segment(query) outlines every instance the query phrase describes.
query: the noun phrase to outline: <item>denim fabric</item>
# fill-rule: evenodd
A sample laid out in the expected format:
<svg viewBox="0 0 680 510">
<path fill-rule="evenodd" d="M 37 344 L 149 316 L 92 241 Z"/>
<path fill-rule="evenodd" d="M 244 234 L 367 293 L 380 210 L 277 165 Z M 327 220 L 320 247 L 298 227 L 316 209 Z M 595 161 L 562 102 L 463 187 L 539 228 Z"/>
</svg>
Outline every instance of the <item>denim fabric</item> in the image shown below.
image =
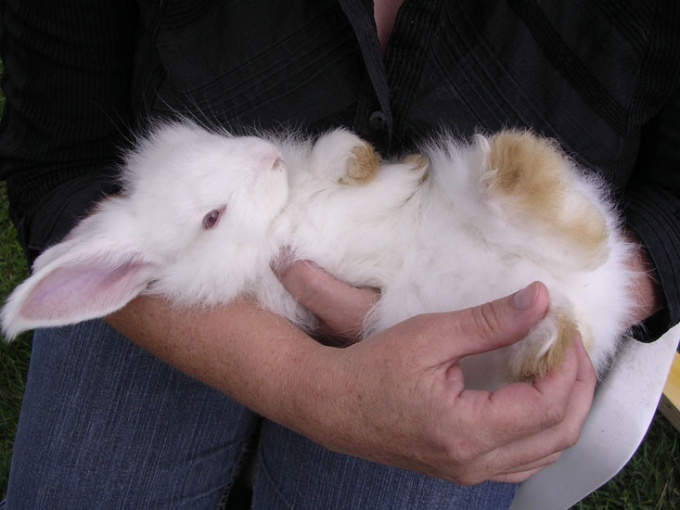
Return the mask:
<svg viewBox="0 0 680 510">
<path fill-rule="evenodd" d="M 231 479 L 250 433 L 255 429 L 258 420 L 255 415 L 225 396 L 193 380 L 142 350 L 98 320 L 73 327 L 36 331 L 31 363 L 15 446 L 7 499 L 7 509 L 108 509 L 215 509 Z"/>
<path fill-rule="evenodd" d="M 471 487 L 462 487 L 452 483 L 411 472 L 369 462 L 356 458 L 332 452 L 291 431 L 271 422 L 265 422 L 261 431 L 254 499 L 254 508 L 258 510 L 372 510 L 376 509 L 403 510 L 502 510 L 510 507 L 517 486 L 509 484 L 487 483 Z"/>
<path fill-rule="evenodd" d="M 33 509 L 132 509 L 216 509 L 234 478 L 246 445 L 259 428 L 261 419 L 227 397 L 191 379 L 127 341 L 100 320 L 69 327 L 36 332 L 29 376 L 16 440 L 8 494 L 2 510 Z M 278 425 L 263 422 L 253 505 L 257 509 L 344 509 L 501 509 L 509 506 L 515 486 L 494 484 L 465 488 L 417 474 L 333 453 Z"/>
</svg>

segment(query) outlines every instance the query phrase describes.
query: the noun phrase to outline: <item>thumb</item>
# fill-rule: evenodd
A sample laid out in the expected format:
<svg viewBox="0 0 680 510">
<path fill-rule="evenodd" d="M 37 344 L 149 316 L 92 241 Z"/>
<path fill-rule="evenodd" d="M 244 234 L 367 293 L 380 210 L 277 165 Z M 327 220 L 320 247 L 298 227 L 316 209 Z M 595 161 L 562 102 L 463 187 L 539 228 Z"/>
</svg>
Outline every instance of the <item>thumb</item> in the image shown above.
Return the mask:
<svg viewBox="0 0 680 510">
<path fill-rule="evenodd" d="M 549 304 L 549 297 L 547 288 L 541 282 L 535 282 L 512 295 L 474 307 L 455 312 L 457 316 L 457 326 L 459 330 L 459 356 L 465 356 L 490 351 L 510 345 L 517 342 L 525 337 L 533 327 L 539 323 L 547 313 Z"/>
</svg>

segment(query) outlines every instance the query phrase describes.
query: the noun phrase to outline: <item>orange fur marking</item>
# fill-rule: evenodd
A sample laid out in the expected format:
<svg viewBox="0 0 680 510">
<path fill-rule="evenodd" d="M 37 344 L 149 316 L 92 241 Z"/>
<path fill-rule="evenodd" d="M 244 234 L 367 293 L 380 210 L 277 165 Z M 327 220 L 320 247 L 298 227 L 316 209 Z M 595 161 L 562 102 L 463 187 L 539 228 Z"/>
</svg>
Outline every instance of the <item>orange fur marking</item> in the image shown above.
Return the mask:
<svg viewBox="0 0 680 510">
<path fill-rule="evenodd" d="M 346 175 L 340 179 L 340 182 L 347 184 L 365 184 L 373 180 L 376 176 L 380 167 L 381 159 L 379 155 L 370 144 L 366 143 L 365 145 L 359 145 L 352 150 L 353 157 L 350 164 Z"/>
<path fill-rule="evenodd" d="M 591 201 L 579 192 L 569 188 L 567 169 L 568 161 L 566 156 L 554 142 L 536 136 L 530 132 L 506 131 L 495 136 L 490 140 L 489 169 L 493 174 L 488 187 L 511 199 L 510 212 L 521 215 L 524 221 L 543 224 L 547 232 L 559 239 L 564 239 L 571 247 L 582 251 L 584 268 L 597 267 L 608 259 L 608 228 L 606 218 Z"/>
<path fill-rule="evenodd" d="M 545 354 L 539 355 L 543 345 L 535 345 L 522 362 L 516 373 L 512 375 L 516 381 L 529 381 L 536 377 L 540 377 L 561 366 L 564 358 L 564 353 L 570 346 L 574 338 L 575 334 L 579 333 L 579 329 L 576 323 L 572 317 L 563 314 L 558 317 L 558 329 L 557 338 Z"/>
<path fill-rule="evenodd" d="M 421 182 L 425 182 L 428 177 L 428 171 L 430 163 L 429 158 L 422 154 L 411 154 L 404 157 L 401 161 L 401 163 L 412 167 L 414 171 L 422 172 Z"/>
</svg>

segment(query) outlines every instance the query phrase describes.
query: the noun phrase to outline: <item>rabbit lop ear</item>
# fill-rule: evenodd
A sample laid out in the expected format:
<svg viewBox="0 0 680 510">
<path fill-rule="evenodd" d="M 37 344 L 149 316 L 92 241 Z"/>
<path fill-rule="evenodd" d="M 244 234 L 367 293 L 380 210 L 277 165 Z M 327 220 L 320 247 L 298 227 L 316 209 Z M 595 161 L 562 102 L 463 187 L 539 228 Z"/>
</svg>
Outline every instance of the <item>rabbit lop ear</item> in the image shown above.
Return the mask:
<svg viewBox="0 0 680 510">
<path fill-rule="evenodd" d="M 44 255 L 48 261 L 45 265 L 36 264 L 40 268 L 11 294 L 1 314 L 2 328 L 9 341 L 25 330 L 51 326 L 61 326 L 104 316 L 121 308 L 143 291 L 156 275 L 158 265 L 150 261 L 137 249 L 104 241 L 100 238 L 81 239 L 77 236 L 46 251 Z M 53 250 L 59 254 L 54 255 Z"/>
</svg>

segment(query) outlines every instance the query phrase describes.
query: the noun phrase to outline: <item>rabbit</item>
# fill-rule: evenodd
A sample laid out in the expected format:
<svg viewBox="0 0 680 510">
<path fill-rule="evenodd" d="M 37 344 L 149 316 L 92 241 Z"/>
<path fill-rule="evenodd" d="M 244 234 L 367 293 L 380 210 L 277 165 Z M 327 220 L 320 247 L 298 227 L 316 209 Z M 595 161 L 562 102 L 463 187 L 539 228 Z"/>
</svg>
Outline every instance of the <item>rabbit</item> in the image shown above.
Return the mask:
<svg viewBox="0 0 680 510">
<path fill-rule="evenodd" d="M 281 242 L 271 235 L 270 228 L 274 218 L 281 214 L 288 200 L 289 190 L 287 160 L 306 173 L 309 160 L 347 174 L 345 167 L 356 159 L 352 153 L 358 144 L 370 161 L 371 172 L 380 162 L 372 148 L 340 129 L 335 135 L 345 140 L 345 146 L 330 153 L 336 164 L 316 152 L 312 159 L 312 142 L 293 133 L 276 136 L 233 136 L 226 132 L 211 132 L 189 121 L 159 124 L 127 154 L 120 174 L 121 194 L 103 199 L 62 241 L 46 250 L 34 262 L 31 276 L 12 292 L 0 314 L 3 332 L 9 340 L 28 329 L 65 325 L 105 316 L 118 310 L 142 293 L 163 295 L 178 306 L 210 306 L 231 301 L 242 295 L 251 295 L 300 326 L 312 329 L 315 323 L 313 316 L 299 305 L 283 288 L 271 270 L 270 261 L 281 251 Z"/>
<path fill-rule="evenodd" d="M 526 131 L 508 130 L 465 143 L 445 134 L 423 144 L 414 155 L 383 161 L 370 144 L 344 128 L 332 130 L 315 140 L 294 134 L 242 136 L 211 132 L 187 121 L 159 126 L 128 155 L 122 173 L 123 194 L 106 199 L 61 242 L 45 251 L 35 262 L 32 275 L 12 293 L 1 313 L 2 328 L 10 339 L 25 329 L 69 324 L 106 315 L 117 310 L 141 293 L 161 294 L 178 306 L 211 306 L 247 296 L 310 332 L 316 327 L 315 317 L 288 295 L 270 266 L 284 248 L 295 259 L 311 260 L 347 284 L 380 288 L 381 297 L 366 319 L 362 334 L 366 337 L 416 314 L 461 309 L 500 297 L 539 279 L 550 289 L 551 306 L 547 317 L 516 346 L 463 359 L 467 385 L 488 388 L 541 375 L 560 364 L 563 350 L 578 330 L 599 374 L 605 371 L 635 305 L 630 285 L 634 276 L 626 263 L 632 251 L 602 183 L 584 173 L 552 142 Z"/>
<path fill-rule="evenodd" d="M 31 276 L 12 293 L 2 311 L 2 328 L 10 339 L 26 329 L 69 324 L 104 316 L 119 309 L 142 292 L 164 295 L 179 305 L 208 305 L 230 301 L 253 285 L 275 251 L 267 234 L 271 220 L 283 209 L 288 197 L 287 174 L 280 154 L 274 145 L 259 137 L 236 137 L 208 132 L 190 122 L 162 125 L 141 140 L 127 156 L 120 175 L 122 194 L 104 199 L 59 243 L 49 248 L 35 260 Z"/>
<path fill-rule="evenodd" d="M 374 174 L 360 172 L 362 179 L 349 179 L 331 165 L 311 164 L 312 171 L 326 173 L 327 184 L 319 188 L 290 180 L 292 192 L 284 213 L 274 221 L 274 231 L 280 229 L 295 259 L 311 260 L 344 282 L 379 288 L 382 296 L 365 321 L 362 336 L 368 336 L 417 314 L 462 309 L 499 298 L 540 279 L 550 291 L 551 308 L 547 316 L 525 339 L 511 347 L 463 359 L 467 387 L 491 390 L 512 381 L 533 379 L 561 365 L 563 352 L 579 332 L 599 376 L 603 375 L 627 330 L 628 319 L 636 308 L 632 285 L 636 275 L 628 263 L 635 247 L 626 237 L 605 185 L 595 176 L 587 174 L 553 142 L 527 131 L 507 130 L 491 136 L 478 136 L 469 144 L 445 134 L 420 147 L 417 154 L 394 161 L 382 161 Z M 326 155 L 334 134 L 318 141 L 315 149 Z M 297 179 L 310 179 L 305 173 Z"/>
</svg>

